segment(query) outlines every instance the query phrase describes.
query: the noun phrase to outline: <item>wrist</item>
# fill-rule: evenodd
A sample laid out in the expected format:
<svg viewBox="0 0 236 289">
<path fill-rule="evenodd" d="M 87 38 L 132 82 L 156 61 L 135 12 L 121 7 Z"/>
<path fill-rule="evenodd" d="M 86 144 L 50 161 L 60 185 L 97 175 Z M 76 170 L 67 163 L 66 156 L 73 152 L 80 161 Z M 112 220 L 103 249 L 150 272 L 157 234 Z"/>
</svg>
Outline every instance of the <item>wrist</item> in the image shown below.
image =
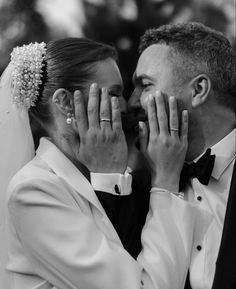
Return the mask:
<svg viewBox="0 0 236 289">
<path fill-rule="evenodd" d="M 152 187 L 157 187 L 165 189 L 165 190 L 177 192 L 179 191 L 179 176 L 174 176 L 168 175 L 162 176 L 159 174 L 160 175 L 152 176 Z"/>
</svg>

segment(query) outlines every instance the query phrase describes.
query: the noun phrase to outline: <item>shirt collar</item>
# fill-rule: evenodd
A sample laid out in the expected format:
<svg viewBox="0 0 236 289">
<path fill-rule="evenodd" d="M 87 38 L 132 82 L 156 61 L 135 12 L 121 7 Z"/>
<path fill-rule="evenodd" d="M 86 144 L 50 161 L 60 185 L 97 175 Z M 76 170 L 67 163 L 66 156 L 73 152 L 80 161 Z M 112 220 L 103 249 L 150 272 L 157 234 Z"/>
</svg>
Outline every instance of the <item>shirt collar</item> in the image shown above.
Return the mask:
<svg viewBox="0 0 236 289">
<path fill-rule="evenodd" d="M 214 167 L 212 173 L 212 177 L 213 177 L 218 180 L 229 165 L 235 158 L 236 150 L 236 141 L 235 137 L 236 129 L 232 131 L 217 143 L 211 147 L 211 154 L 216 155 Z"/>
</svg>

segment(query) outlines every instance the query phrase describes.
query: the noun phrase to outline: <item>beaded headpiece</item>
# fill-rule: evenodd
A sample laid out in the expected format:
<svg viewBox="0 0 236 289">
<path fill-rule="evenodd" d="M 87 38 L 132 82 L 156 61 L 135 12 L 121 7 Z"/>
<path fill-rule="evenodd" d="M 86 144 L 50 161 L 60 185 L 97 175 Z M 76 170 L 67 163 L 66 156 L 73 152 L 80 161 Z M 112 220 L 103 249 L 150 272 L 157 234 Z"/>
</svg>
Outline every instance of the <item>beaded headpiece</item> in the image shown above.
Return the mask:
<svg viewBox="0 0 236 289">
<path fill-rule="evenodd" d="M 11 54 L 11 62 L 14 66 L 12 78 L 13 83 L 13 103 L 19 106 L 22 106 L 28 109 L 32 106 L 35 106 L 39 93 L 39 87 L 42 83 L 42 79 L 41 81 L 43 71 L 42 69 L 44 65 L 43 61 L 45 58 L 46 48 L 46 44 L 43 42 L 39 43 L 31 43 L 27 45 L 23 45 L 22 47 L 18 47 L 14 48 Z"/>
</svg>

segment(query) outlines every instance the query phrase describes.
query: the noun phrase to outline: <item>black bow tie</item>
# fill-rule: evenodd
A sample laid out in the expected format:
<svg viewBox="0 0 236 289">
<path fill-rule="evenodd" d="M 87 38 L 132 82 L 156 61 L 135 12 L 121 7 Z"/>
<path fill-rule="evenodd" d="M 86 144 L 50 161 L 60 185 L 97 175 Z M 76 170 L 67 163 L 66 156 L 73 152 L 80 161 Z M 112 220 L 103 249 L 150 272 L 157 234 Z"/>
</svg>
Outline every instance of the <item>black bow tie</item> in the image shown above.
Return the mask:
<svg viewBox="0 0 236 289">
<path fill-rule="evenodd" d="M 203 156 L 195 163 L 194 161 L 190 164 L 185 163 L 182 170 L 180 178 L 180 191 L 182 191 L 185 187 L 189 179 L 194 178 L 196 177 L 199 181 L 201 183 L 205 185 L 208 185 L 214 165 L 215 159 L 215 155 L 211 155 L 211 149 L 207 149 L 207 150 Z"/>
</svg>

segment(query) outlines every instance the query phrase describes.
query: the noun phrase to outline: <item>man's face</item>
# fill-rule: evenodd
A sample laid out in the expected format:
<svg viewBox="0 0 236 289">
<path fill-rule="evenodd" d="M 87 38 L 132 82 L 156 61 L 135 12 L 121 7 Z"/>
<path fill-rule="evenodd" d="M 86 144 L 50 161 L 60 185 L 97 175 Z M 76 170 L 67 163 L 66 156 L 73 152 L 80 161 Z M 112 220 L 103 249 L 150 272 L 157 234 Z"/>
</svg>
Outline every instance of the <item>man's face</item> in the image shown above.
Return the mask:
<svg viewBox="0 0 236 289">
<path fill-rule="evenodd" d="M 129 100 L 129 108 L 135 110 L 137 117 L 140 117 L 142 113 L 142 108 L 147 113 L 147 102 L 149 93 L 154 95 L 157 90 L 162 92 L 170 96 L 175 96 L 178 101 L 178 105 L 180 109 L 188 108 L 189 104 L 188 89 L 188 84 L 180 79 L 182 77 L 177 75 L 174 69 L 177 64 L 173 58 L 173 56 L 170 56 L 170 49 L 167 45 L 155 44 L 145 49 L 141 55 L 138 61 L 137 65 L 136 70 L 133 77 L 133 82 L 135 87 L 134 91 Z"/>
</svg>

